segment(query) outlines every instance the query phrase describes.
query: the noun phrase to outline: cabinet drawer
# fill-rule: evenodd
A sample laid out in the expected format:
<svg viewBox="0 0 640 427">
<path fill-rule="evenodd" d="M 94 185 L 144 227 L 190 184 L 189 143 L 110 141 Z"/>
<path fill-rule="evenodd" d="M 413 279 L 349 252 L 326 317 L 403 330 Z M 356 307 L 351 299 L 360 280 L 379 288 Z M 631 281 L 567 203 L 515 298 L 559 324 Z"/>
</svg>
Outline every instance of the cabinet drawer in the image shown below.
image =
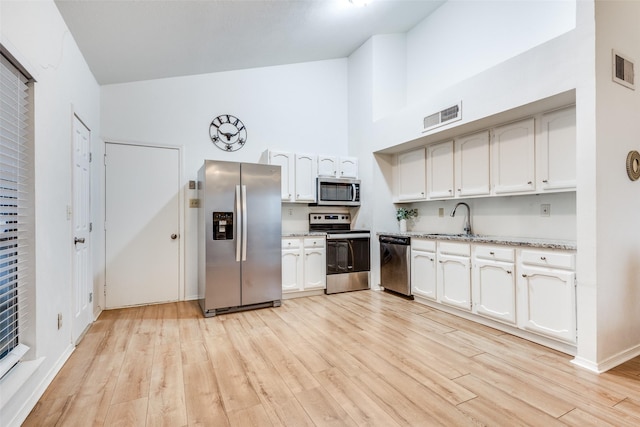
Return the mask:
<svg viewBox="0 0 640 427">
<path fill-rule="evenodd" d="M 470 257 L 470 244 L 466 243 L 461 243 L 447 242 L 440 241 L 438 244 L 438 253 L 443 254 L 456 255 Z"/>
<path fill-rule="evenodd" d="M 560 268 L 573 270 L 575 267 L 575 257 L 573 253 L 552 252 L 525 250 L 523 250 L 520 257 L 521 263 L 527 265 L 534 265 L 538 266 Z"/>
<path fill-rule="evenodd" d="M 427 239 L 415 238 L 411 240 L 411 248 L 414 250 L 433 252 L 437 251 L 436 250 L 436 241 Z"/>
<path fill-rule="evenodd" d="M 491 246 L 475 246 L 474 251 L 475 257 L 479 259 L 496 260 L 496 261 L 513 262 L 514 260 L 514 248 Z"/>
<path fill-rule="evenodd" d="M 301 239 L 295 238 L 290 238 L 286 239 L 282 239 L 282 249 L 291 249 L 300 248 L 301 244 Z"/>
<path fill-rule="evenodd" d="M 325 239 L 321 237 L 314 237 L 310 238 L 304 238 L 304 247 L 307 248 L 324 248 L 325 246 Z"/>
</svg>

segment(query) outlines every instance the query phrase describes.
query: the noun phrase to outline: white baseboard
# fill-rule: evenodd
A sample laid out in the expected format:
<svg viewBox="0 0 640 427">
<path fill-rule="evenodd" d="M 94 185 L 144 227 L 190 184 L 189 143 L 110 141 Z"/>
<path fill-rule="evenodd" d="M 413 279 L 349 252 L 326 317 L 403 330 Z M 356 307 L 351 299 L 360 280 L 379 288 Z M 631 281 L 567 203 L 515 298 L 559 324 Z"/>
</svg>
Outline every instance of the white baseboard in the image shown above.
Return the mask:
<svg viewBox="0 0 640 427">
<path fill-rule="evenodd" d="M 605 359 L 605 360 L 598 362 L 593 362 L 577 356 L 572 362 L 576 365 L 597 373 L 603 373 L 640 355 L 640 344 L 639 344 Z"/>
<path fill-rule="evenodd" d="M 17 412 L 13 419 L 9 422 L 8 426 L 20 426 L 26 419 L 55 377 L 69 358 L 75 349 L 75 347 L 70 345 L 63 353 L 38 385 L 34 389 Z"/>
</svg>

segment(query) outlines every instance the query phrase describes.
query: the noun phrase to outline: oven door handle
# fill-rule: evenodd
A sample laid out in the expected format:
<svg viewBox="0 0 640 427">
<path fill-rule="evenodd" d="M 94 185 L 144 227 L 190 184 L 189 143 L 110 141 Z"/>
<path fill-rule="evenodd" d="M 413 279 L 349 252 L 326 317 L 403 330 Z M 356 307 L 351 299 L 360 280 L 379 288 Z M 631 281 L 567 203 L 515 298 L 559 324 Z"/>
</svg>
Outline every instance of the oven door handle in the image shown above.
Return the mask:
<svg viewBox="0 0 640 427">
<path fill-rule="evenodd" d="M 368 233 L 358 233 L 338 234 L 334 234 L 330 233 L 326 236 L 327 240 L 336 240 L 355 239 L 370 238 L 370 234 Z"/>
</svg>

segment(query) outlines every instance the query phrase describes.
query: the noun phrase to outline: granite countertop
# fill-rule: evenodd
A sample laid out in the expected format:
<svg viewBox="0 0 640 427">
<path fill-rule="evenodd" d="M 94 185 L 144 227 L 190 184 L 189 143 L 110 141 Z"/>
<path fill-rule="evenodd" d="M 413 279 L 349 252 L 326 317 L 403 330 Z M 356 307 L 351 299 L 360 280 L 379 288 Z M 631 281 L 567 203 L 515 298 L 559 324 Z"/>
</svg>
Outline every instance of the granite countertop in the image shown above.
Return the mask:
<svg viewBox="0 0 640 427">
<path fill-rule="evenodd" d="M 491 236 L 479 235 L 451 234 L 446 233 L 442 234 L 435 233 L 417 232 L 416 231 L 403 233 L 395 232 L 388 233 L 382 232 L 375 233 L 379 236 L 384 235 L 421 238 L 436 240 L 456 241 L 474 243 L 485 243 L 512 246 L 517 246 L 564 250 L 577 250 L 577 245 L 575 241 L 539 238 Z"/>
<path fill-rule="evenodd" d="M 288 232 L 282 233 L 282 237 L 302 237 L 317 236 L 326 237 L 326 233 L 324 232 L 312 231 L 314 232 L 308 231 L 299 231 L 295 232 Z"/>
</svg>

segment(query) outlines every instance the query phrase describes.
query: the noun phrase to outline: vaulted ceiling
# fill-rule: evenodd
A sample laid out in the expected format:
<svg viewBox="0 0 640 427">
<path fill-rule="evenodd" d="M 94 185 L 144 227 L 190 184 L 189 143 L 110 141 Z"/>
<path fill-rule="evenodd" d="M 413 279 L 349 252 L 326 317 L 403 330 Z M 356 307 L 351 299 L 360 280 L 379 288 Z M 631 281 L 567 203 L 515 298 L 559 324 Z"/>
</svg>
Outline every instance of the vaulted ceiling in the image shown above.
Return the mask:
<svg viewBox="0 0 640 427">
<path fill-rule="evenodd" d="M 99 84 L 108 84 L 225 71 L 347 57 L 373 35 L 407 32 L 441 5 L 445 0 L 369 0 L 369 4 L 359 7 L 345 0 L 60 0 L 54 0 Z"/>
</svg>

